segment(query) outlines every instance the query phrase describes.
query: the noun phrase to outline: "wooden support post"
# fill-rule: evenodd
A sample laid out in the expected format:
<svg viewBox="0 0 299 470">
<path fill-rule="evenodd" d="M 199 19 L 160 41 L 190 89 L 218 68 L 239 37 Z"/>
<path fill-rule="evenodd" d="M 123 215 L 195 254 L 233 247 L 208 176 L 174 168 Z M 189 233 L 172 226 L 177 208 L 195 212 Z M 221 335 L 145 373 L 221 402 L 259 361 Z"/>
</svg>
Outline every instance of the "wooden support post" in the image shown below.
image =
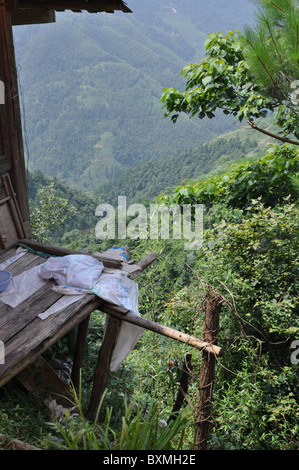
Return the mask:
<svg viewBox="0 0 299 470">
<path fill-rule="evenodd" d="M 88 316 L 79 324 L 77 336 L 72 369 L 71 380 L 75 388 L 78 388 L 80 379 L 80 371 L 82 366 L 84 355 L 85 350 L 88 327 L 90 316 Z"/>
<path fill-rule="evenodd" d="M 107 318 L 106 329 L 102 345 L 100 349 L 94 375 L 93 387 L 90 398 L 89 407 L 87 413 L 88 417 L 94 419 L 98 410 L 99 405 L 107 383 L 113 351 L 116 344 L 121 326 L 121 321 L 108 316 Z"/>
<path fill-rule="evenodd" d="M 198 406 L 196 416 L 196 427 L 195 450 L 207 450 L 211 418 L 212 400 L 213 388 L 214 384 L 215 364 L 216 359 L 215 355 L 203 349 L 201 368 L 199 393 Z M 215 293 L 213 290 L 209 290 L 206 297 L 204 306 L 206 314 L 204 333 L 204 339 L 206 342 L 216 344 L 218 339 L 219 321 L 219 316 L 222 304 L 222 300 L 219 294 Z"/>
</svg>

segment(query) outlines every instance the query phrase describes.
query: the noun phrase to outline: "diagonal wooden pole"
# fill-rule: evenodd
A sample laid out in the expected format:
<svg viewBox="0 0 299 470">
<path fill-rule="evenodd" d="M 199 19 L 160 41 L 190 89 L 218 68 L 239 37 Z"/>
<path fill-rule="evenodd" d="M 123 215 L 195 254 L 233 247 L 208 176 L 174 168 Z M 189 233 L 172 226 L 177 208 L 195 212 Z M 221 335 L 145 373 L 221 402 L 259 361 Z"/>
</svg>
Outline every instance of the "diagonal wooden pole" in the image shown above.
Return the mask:
<svg viewBox="0 0 299 470">
<path fill-rule="evenodd" d="M 128 322 L 136 325 L 164 336 L 177 340 L 197 349 L 202 350 L 218 355 L 222 355 L 222 348 L 218 346 L 214 343 L 210 343 L 209 341 L 204 341 L 195 337 L 172 328 L 160 324 L 142 317 L 137 316 L 111 304 L 107 302 L 103 302 L 100 309 L 114 318 Z"/>
</svg>

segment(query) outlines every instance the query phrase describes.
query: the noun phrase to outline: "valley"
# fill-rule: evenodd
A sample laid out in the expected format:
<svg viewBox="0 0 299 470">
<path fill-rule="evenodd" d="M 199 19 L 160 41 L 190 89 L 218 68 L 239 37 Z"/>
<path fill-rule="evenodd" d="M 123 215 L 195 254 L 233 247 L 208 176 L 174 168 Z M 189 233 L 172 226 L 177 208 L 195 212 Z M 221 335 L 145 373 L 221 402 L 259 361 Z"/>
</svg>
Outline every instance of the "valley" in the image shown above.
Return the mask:
<svg viewBox="0 0 299 470">
<path fill-rule="evenodd" d="M 239 28 L 251 18 L 252 6 L 248 0 L 226 2 L 222 0 L 209 2 L 191 0 L 187 5 L 178 2 L 138 1 L 134 0 L 130 4 L 134 14 L 57 14 L 57 21 L 53 24 L 15 27 L 14 30 L 23 115 L 25 146 L 29 171 L 39 169 L 47 176 L 59 178 L 65 183 L 89 193 L 95 190 L 104 183 L 118 178 L 127 170 L 149 160 L 165 160 L 177 152 L 189 151 L 221 134 L 236 129 L 231 120 L 222 114 L 217 119 L 200 121 L 183 118 L 175 126 L 164 117 L 159 100 L 164 87 L 181 86 L 180 70 L 187 63 L 201 58 L 204 53 L 204 41 L 209 33 L 221 29 L 225 32 Z"/>
</svg>

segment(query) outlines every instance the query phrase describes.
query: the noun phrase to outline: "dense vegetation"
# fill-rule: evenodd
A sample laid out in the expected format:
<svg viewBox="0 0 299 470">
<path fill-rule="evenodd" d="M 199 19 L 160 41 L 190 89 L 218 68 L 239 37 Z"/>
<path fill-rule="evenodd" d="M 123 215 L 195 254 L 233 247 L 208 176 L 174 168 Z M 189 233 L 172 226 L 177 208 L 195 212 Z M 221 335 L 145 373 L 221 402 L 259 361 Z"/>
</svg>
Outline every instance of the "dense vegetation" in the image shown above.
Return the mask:
<svg viewBox="0 0 299 470">
<path fill-rule="evenodd" d="M 298 336 L 298 158 L 298 151 L 292 146 L 273 146 L 263 158 L 232 165 L 228 171 L 220 176 L 221 186 L 210 182 L 218 178 L 216 174 L 194 184 L 200 187 L 209 187 L 209 199 L 204 216 L 204 243 L 199 251 L 184 250 L 183 240 L 128 240 L 133 258 L 139 258 L 156 249 L 158 255 L 157 262 L 138 279 L 140 289 L 139 308 L 142 316 L 202 338 L 204 315 L 201 304 L 208 287 L 212 286 L 223 298 L 219 343 L 224 350 L 224 355 L 217 363 L 213 407 L 213 419 L 210 442 L 210 449 L 292 449 L 298 447 L 298 354 L 291 349 L 292 343 Z M 15 438 L 16 430 L 15 419 L 22 420 L 17 426 L 20 436 L 47 448 L 63 444 L 70 448 L 135 448 L 121 425 L 121 417 L 126 415 L 127 429 L 150 429 L 157 418 L 168 419 L 177 393 L 180 368 L 186 353 L 191 353 L 193 368 L 189 383 L 188 400 L 184 407 L 188 414 L 180 416 L 177 422 L 177 431 L 185 430 L 181 442 L 172 427 L 168 428 L 169 435 L 164 435 L 166 448 L 181 446 L 185 449 L 192 448 L 193 442 L 192 410 L 196 408 L 200 365 L 200 353 L 172 340 L 147 332 L 117 372 L 111 374 L 102 408 L 101 430 L 83 418 L 84 410 L 88 403 L 93 368 L 103 333 L 104 319 L 100 312 L 95 312 L 92 317 L 88 341 L 88 355 L 84 362 L 80 400 L 82 417 L 48 427 L 42 402 L 36 409 L 36 425 L 32 427 L 25 419 L 30 400 L 10 385 L 6 388 L 2 420 L 5 432 Z M 72 215 L 60 236 L 48 233 L 48 241 L 55 241 L 73 248 L 97 250 L 107 248 L 115 241 L 109 240 L 98 242 L 94 237 L 92 217 L 89 224 L 78 226 L 95 202 L 56 181 L 56 190 L 48 179 L 40 187 L 50 186 L 55 193 L 58 207 L 60 198 L 69 201 L 77 211 L 77 216 Z M 48 353 L 62 359 L 68 355 L 67 342 L 63 341 Z M 30 179 L 36 201 L 44 195 L 36 189 L 43 179 L 41 173 L 35 173 Z M 281 198 L 268 198 L 268 189 L 277 182 L 281 191 Z M 136 414 L 123 400 L 123 394 L 140 406 Z M 143 421 L 142 409 L 149 406 L 153 413 Z M 231 196 L 225 201 L 220 195 L 224 193 Z M 32 203 L 33 207 L 43 209 L 43 205 Z M 241 187 L 244 203 L 238 198 Z M 113 428 L 115 434 L 111 435 L 108 428 Z M 48 211 L 48 221 L 54 211 Z M 250 181 L 255 181 L 254 192 Z M 186 192 L 184 202 L 189 200 Z"/>
<path fill-rule="evenodd" d="M 157 261 L 139 277 L 139 311 L 142 316 L 202 338 L 204 321 L 204 301 L 208 288 L 216 291 L 222 298 L 219 339 L 224 355 L 217 359 L 213 401 L 213 417 L 209 442 L 209 449 L 284 450 L 298 449 L 299 441 L 298 411 L 299 335 L 298 300 L 299 190 L 299 145 L 268 143 L 267 148 L 257 146 L 261 135 L 256 132 L 256 139 L 244 138 L 243 132 L 220 137 L 191 150 L 178 152 L 165 161 L 154 159 L 141 164 L 112 184 L 100 187 L 96 196 L 88 196 L 36 170 L 29 175 L 30 198 L 33 228 L 38 239 L 78 249 L 104 250 L 115 243 L 128 244 L 133 258 L 139 259 L 154 249 L 157 253 Z M 104 331 L 105 316 L 100 312 L 94 312 L 91 318 L 88 340 L 88 351 L 83 366 L 81 387 L 75 399 L 80 415 L 75 418 L 66 413 L 62 422 L 47 423 L 44 403 L 35 398 L 33 403 L 28 395 L 14 383 L 9 383 L 2 391 L 1 427 L 8 436 L 27 439 L 45 449 L 65 448 L 74 449 L 194 449 L 194 415 L 197 407 L 201 353 L 183 344 L 146 331 L 118 371 L 110 374 L 106 392 L 99 414 L 99 423 L 89 422 L 84 415 L 88 402 L 93 370 Z M 246 91 L 246 80 L 251 72 L 235 35 L 214 34 L 206 41 L 208 52 L 201 65 L 189 67 L 187 74 L 194 85 L 189 102 L 193 115 L 204 113 L 209 117 L 226 102 L 229 106 L 229 113 L 248 118 L 264 115 L 264 110 L 274 110 L 268 84 L 250 82 Z M 185 250 L 184 240 L 161 239 L 95 240 L 95 206 L 102 201 L 114 203 L 117 195 L 126 195 L 132 199 L 137 198 L 147 205 L 160 193 L 159 200 L 167 204 L 204 204 L 203 246 L 196 250 Z M 188 393 L 181 412 L 162 432 L 158 419 L 168 420 L 178 389 L 182 363 L 187 353 L 192 355 Z M 296 109 L 288 97 L 283 103 L 284 111 L 274 118 L 285 135 L 290 129 L 296 137 Z M 162 94 L 169 111 L 177 114 L 190 111 L 180 92 L 172 88 Z M 70 353 L 70 342 L 63 340 L 46 354 L 63 359 Z M 210 92 L 215 95 L 214 86 L 222 90 L 218 100 L 211 104 L 207 99 Z M 219 66 L 219 54 L 223 56 L 220 68 L 212 66 L 215 59 Z M 281 9 L 290 1 L 276 0 Z M 281 110 L 281 99 L 275 95 L 275 104 Z M 226 60 L 223 53 L 227 48 L 231 52 Z M 280 28 L 285 24 L 280 20 L 275 26 Z M 233 82 L 227 77 L 233 70 Z M 228 94 L 228 84 L 235 86 Z M 200 93 L 202 100 L 192 99 Z M 289 62 L 285 72 L 291 73 Z M 181 2 L 172 2 L 175 9 Z M 236 102 L 230 99 L 235 92 Z"/>
</svg>

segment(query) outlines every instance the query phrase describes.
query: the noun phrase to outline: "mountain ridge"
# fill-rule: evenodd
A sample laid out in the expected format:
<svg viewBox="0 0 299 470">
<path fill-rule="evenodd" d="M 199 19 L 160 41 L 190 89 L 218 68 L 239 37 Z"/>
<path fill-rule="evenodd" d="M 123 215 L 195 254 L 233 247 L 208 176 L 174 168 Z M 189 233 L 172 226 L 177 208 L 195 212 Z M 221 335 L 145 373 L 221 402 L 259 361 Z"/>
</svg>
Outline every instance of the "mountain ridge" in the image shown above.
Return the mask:
<svg viewBox="0 0 299 470">
<path fill-rule="evenodd" d="M 264 153 L 269 141 L 261 134 L 241 129 L 220 135 L 197 147 L 173 154 L 166 159 L 153 159 L 140 162 L 134 167 L 123 172 L 118 179 L 100 185 L 95 190 L 96 196 L 103 202 L 116 205 L 118 196 L 126 196 L 128 203 L 138 203 L 155 198 L 159 195 L 173 191 L 176 186 L 184 184 L 188 181 L 202 179 L 213 173 L 220 173 L 233 163 L 248 159 L 255 158 Z"/>
<path fill-rule="evenodd" d="M 196 14 L 201 11 L 199 22 L 208 31 L 221 23 L 221 12 L 225 25 L 235 2 L 214 1 L 207 6 L 201 1 L 192 0 L 186 5 L 176 1 L 169 2 L 145 1 L 141 3 L 133 0 L 132 4 L 133 14 L 98 15 L 63 13 L 57 13 L 57 23 L 14 27 L 16 56 L 19 69 L 24 113 L 24 130 L 28 147 L 27 161 L 30 170 L 39 169 L 47 175 L 58 178 L 83 190 L 98 187 L 101 183 L 116 179 L 126 170 L 145 160 L 166 158 L 173 153 L 191 149 L 233 128 L 232 121 L 221 115 L 211 121 L 190 120 L 184 116 L 174 127 L 169 119 L 164 118 L 159 99 L 164 87 L 173 86 L 179 87 L 184 84 L 180 74 L 181 68 L 203 50 L 203 40 L 206 35 L 196 24 Z M 231 19 L 230 27 L 237 27 L 246 16 L 249 1 L 241 0 L 246 7 L 242 15 Z M 217 7 L 219 15 L 211 14 Z M 192 22 L 193 28 L 187 28 Z"/>
</svg>

